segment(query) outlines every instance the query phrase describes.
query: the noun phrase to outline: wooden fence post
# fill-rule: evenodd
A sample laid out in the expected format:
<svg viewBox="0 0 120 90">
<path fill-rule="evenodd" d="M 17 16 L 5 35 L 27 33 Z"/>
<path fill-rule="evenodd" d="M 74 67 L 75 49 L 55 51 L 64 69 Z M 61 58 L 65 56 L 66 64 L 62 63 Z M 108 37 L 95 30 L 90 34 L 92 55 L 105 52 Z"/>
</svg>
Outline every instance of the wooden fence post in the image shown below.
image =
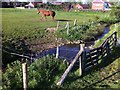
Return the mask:
<svg viewBox="0 0 120 90">
<path fill-rule="evenodd" d="M 27 75 L 27 66 L 26 62 L 24 63 L 22 63 L 23 76 L 23 86 L 24 90 L 27 90 L 28 86 Z"/>
<path fill-rule="evenodd" d="M 61 85 L 70 71 L 73 67 L 75 63 L 79 58 L 79 57 L 82 53 L 83 52 L 83 48 L 82 47 L 75 57 L 68 67 L 65 71 L 63 75 L 62 75 L 60 79 L 57 83 L 57 85 Z M 81 45 L 80 45 L 81 47 L 83 46 Z"/>
<path fill-rule="evenodd" d="M 82 74 L 82 60 L 80 55 L 79 60 L 79 76 L 83 75 Z"/>
<path fill-rule="evenodd" d="M 80 54 L 79 61 L 79 76 L 83 75 L 82 74 L 82 70 L 83 72 L 82 68 L 83 70 L 82 65 L 82 56 Z M 80 49 L 83 51 L 84 51 L 84 44 L 82 44 Z"/>
<path fill-rule="evenodd" d="M 106 44 L 107 50 L 107 55 L 111 54 L 110 53 L 110 50 L 109 39 L 108 39 Z"/>
<path fill-rule="evenodd" d="M 114 32 L 115 38 L 114 36 L 115 40 L 115 47 L 117 44 L 117 32 Z"/>
<path fill-rule="evenodd" d="M 114 36 L 115 41 L 115 45 L 117 45 L 117 32 L 115 31 L 118 31 L 118 27 L 117 24 L 114 24 L 114 32 L 115 38 Z"/>
</svg>

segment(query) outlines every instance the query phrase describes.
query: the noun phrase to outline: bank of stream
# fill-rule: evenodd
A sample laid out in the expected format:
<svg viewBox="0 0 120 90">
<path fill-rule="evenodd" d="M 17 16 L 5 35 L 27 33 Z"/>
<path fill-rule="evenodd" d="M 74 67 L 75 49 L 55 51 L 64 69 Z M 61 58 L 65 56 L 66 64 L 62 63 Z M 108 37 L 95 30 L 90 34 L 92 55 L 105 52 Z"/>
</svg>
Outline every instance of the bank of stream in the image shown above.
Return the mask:
<svg viewBox="0 0 120 90">
<path fill-rule="evenodd" d="M 73 60 L 76 55 L 80 49 L 80 45 L 78 44 L 67 44 L 57 47 L 59 48 L 58 51 L 59 49 L 58 53 L 59 51 L 58 58 L 61 59 L 65 59 L 70 62 L 72 60 Z M 96 41 L 104 37 L 104 35 L 108 33 L 110 29 L 109 30 L 109 26 L 108 26 L 104 28 L 104 32 L 99 36 L 95 38 L 97 39 L 93 40 L 95 41 L 85 42 L 85 50 L 87 50 L 91 49 L 94 45 Z M 52 49 L 45 50 L 41 52 L 37 52 L 34 54 L 34 58 L 40 58 L 49 54 L 50 55 L 54 55 L 52 54 L 56 55 L 57 50 L 56 46 L 55 48 L 50 48 Z"/>
</svg>

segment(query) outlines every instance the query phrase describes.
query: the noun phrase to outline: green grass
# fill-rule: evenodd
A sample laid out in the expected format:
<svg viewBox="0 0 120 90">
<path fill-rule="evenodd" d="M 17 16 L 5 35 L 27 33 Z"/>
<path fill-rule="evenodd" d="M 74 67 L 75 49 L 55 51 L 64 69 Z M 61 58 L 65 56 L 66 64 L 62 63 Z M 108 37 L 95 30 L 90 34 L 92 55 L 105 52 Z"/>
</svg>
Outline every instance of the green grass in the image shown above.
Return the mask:
<svg viewBox="0 0 120 90">
<path fill-rule="evenodd" d="M 46 21 L 46 25 L 45 24 L 45 23 L 40 23 L 39 16 L 39 14 L 38 16 L 35 10 L 20 10 L 12 9 L 8 10 L 10 9 L 6 10 L 6 8 L 4 11 L 4 8 L 2 12 L 2 16 L 3 22 L 2 20 L 3 28 L 3 33 L 6 34 L 11 37 L 11 35 L 16 36 L 13 34 L 17 34 L 16 37 L 18 36 L 19 38 L 19 36 L 22 37 L 26 36 L 27 37 L 33 37 L 36 32 L 38 32 L 40 30 L 44 30 L 45 27 L 47 25 L 50 25 L 51 22 L 47 22 Z M 53 22 L 52 24 L 54 24 Z M 38 34 L 37 36 L 39 36 Z"/>
<path fill-rule="evenodd" d="M 6 39 L 14 39 L 19 37 L 22 38 L 26 37 L 31 39 L 35 38 L 36 40 L 36 42 L 42 41 L 40 42 L 46 42 L 50 41 L 50 36 L 48 40 L 42 39 L 46 33 L 45 31 L 44 33 L 44 29 L 50 27 L 54 27 L 57 25 L 57 21 L 52 22 L 50 17 L 48 17 L 48 22 L 45 21 L 43 22 L 39 20 L 40 16 L 35 12 L 38 12 L 34 9 L 30 10 L 24 9 L 26 10 L 12 9 L 2 9 L 2 20 L 3 36 L 4 36 L 3 40 Z M 120 61 L 119 63 L 120 57 L 120 48 L 117 47 L 113 52 L 113 54 L 109 57 L 106 58 L 105 63 L 103 63 L 102 67 L 98 67 L 100 68 L 94 70 L 89 73 L 84 74 L 82 77 L 79 77 L 78 74 L 78 68 L 77 70 L 73 72 L 72 70 L 69 74 L 69 75 L 61 87 L 58 88 L 62 88 L 66 89 L 79 88 L 87 88 L 85 87 L 101 88 L 105 87 L 112 88 L 117 88 L 119 83 L 119 73 L 117 72 L 118 68 L 118 65 L 120 65 Z M 106 14 L 99 12 L 95 13 L 87 12 L 68 12 L 56 11 L 56 15 L 55 20 L 73 20 L 71 21 L 70 21 L 70 25 L 73 25 L 74 20 L 77 19 L 77 23 L 78 25 L 82 23 L 88 22 L 91 20 L 95 20 L 95 18 L 94 18 L 96 15 L 100 17 L 104 16 Z M 66 22 L 61 22 L 59 23 L 63 26 L 65 26 Z M 120 37 L 120 30 L 118 30 L 118 37 Z M 109 32 L 112 33 L 112 30 Z M 101 40 L 100 40 L 101 42 L 103 41 Z M 97 44 L 100 45 L 100 43 Z M 38 37 L 36 38 L 34 37 Z"/>
<path fill-rule="evenodd" d="M 64 61 L 60 60 L 61 61 L 56 60 L 55 57 L 49 56 L 49 55 L 38 60 L 37 60 L 31 64 L 30 65 L 28 61 L 28 85 L 29 87 L 27 88 L 41 88 L 46 90 L 47 89 L 68 89 L 76 89 L 85 88 L 83 89 L 90 88 L 108 88 L 108 90 L 112 88 L 120 88 L 120 68 L 118 67 L 120 64 L 119 59 L 120 61 L 120 48 L 116 47 L 115 47 L 111 55 L 107 57 L 106 58 L 97 68 L 92 69 L 92 71 L 86 72 L 81 76 L 79 76 L 79 67 L 74 67 L 67 77 L 64 81 L 64 83 L 60 86 L 56 86 L 57 81 L 58 81 L 64 72 L 67 66 L 67 65 L 64 64 Z M 21 68 L 22 66 L 20 61 L 18 61 L 8 65 L 8 69 L 6 69 L 6 72 L 2 75 L 4 75 L 3 82 L 4 87 L 3 90 L 4 90 L 5 87 L 10 88 L 22 88 L 22 73 Z M 14 81 L 11 80 L 15 79 L 14 80 Z"/>
<path fill-rule="evenodd" d="M 108 88 L 108 90 L 110 89 L 119 88 L 120 88 L 120 67 L 119 69 L 120 61 L 120 47 L 115 47 L 113 51 L 110 56 L 106 57 L 103 63 L 101 63 L 99 67 L 87 73 L 87 71 L 83 76 L 79 77 L 79 69 L 78 69 L 75 71 L 70 72 L 69 75 L 63 84 L 60 88 L 68 89 L 69 87 L 69 89 L 74 88 L 74 89 L 83 88 Z M 118 38 L 120 38 L 120 32 L 119 27 L 120 29 L 120 23 L 118 23 L 116 29 L 114 24 L 110 28 L 110 32 L 103 37 L 102 39 L 97 42 L 96 41 L 96 46 L 94 47 L 96 47 L 102 44 L 105 39 L 111 34 L 115 31 L 117 31 Z"/>
<path fill-rule="evenodd" d="M 104 63 L 100 65 L 104 67 L 100 68 L 99 69 L 92 72 L 91 72 L 85 76 L 82 76 L 84 77 L 78 79 L 71 83 L 71 85 L 72 85 L 75 87 L 84 87 L 82 88 L 86 87 L 101 88 L 120 88 L 120 67 L 119 69 L 120 61 L 120 47 L 116 47 L 116 49 L 115 47 L 111 55 L 106 58 Z M 110 28 L 110 30 L 108 34 L 106 34 L 103 38 L 96 42 L 95 47 L 100 46 L 106 38 L 110 35 L 115 31 L 117 31 L 117 37 L 120 38 L 120 32 L 119 27 L 120 29 L 120 23 L 117 23 L 117 27 L 115 29 L 115 25 L 112 25 Z M 76 84 L 78 83 L 81 83 L 81 85 Z M 65 84 L 65 86 L 67 85 L 69 84 Z M 86 83 L 86 84 L 84 83 L 85 81 Z M 76 86 L 74 86 L 75 84 Z"/>
<path fill-rule="evenodd" d="M 119 27 L 120 29 L 120 23 L 117 23 L 115 27 L 115 24 L 110 26 L 110 31 L 102 38 L 96 41 L 95 46 L 93 47 L 97 47 L 101 45 L 107 37 L 111 35 L 112 33 L 116 31 L 117 33 L 117 37 L 120 38 L 120 32 Z"/>
<path fill-rule="evenodd" d="M 120 74 L 120 67 L 119 69 L 120 61 L 120 49 L 119 47 L 115 47 L 111 55 L 105 58 L 104 62 L 101 63 L 96 69 L 92 69 L 92 71 L 86 72 L 83 74 L 84 75 L 80 77 L 79 75 L 79 71 L 78 69 L 71 71 L 65 80 L 65 81 L 60 88 L 68 89 L 72 89 L 75 88 L 73 89 L 85 88 L 83 89 L 88 88 L 109 88 L 107 89 L 114 88 L 120 88 L 120 76 L 119 78 Z"/>
<path fill-rule="evenodd" d="M 14 36 L 13 38 L 22 37 L 35 37 L 33 36 L 39 32 L 37 31 L 41 32 L 40 31 L 45 29 L 46 28 L 51 27 L 55 27 L 57 26 L 57 20 L 71 20 L 70 23 L 70 25 L 73 25 L 75 19 L 77 19 L 77 23 L 78 25 L 82 23 L 88 22 L 90 20 L 94 20 L 94 16 L 103 16 L 104 14 L 100 12 L 98 13 L 92 13 L 94 14 L 87 12 L 68 12 L 56 11 L 55 21 L 56 19 L 56 21 L 52 22 L 51 19 L 51 17 L 46 17 L 49 19 L 46 21 L 40 21 L 41 15 L 39 15 L 37 14 L 37 10 L 35 9 L 28 10 L 28 9 L 23 10 L 17 9 L 2 9 L 2 24 L 3 32 L 8 38 Z M 65 26 L 66 22 L 60 22 L 60 25 Z M 39 34 L 36 36 L 39 37 Z"/>
<path fill-rule="evenodd" d="M 59 19 L 64 21 L 60 21 L 60 25 L 63 29 L 64 28 L 67 22 L 66 21 L 68 20 L 71 27 L 74 23 L 74 20 L 77 19 L 77 24 L 79 25 L 84 23 L 88 23 L 89 21 L 93 21 L 97 20 L 95 18 L 96 16 L 100 17 L 105 16 L 105 13 L 99 12 L 93 12 L 95 13 L 89 12 L 73 12 L 55 11 L 56 12 L 55 21 L 51 21 L 51 17 L 47 17 L 47 21 L 42 21 L 40 20 L 41 16 L 41 13 L 39 16 L 37 13 L 37 9 L 27 9 L 21 10 L 23 9 L 7 8 L 2 8 L 2 24 L 3 44 L 5 44 L 9 42 L 11 43 L 13 41 L 21 39 L 27 38 L 27 42 L 30 44 L 46 44 L 53 43 L 55 42 L 55 38 L 53 34 L 46 32 L 46 30 L 44 29 L 51 27 L 56 27 Z M 34 49 L 31 46 L 32 50 Z"/>
<path fill-rule="evenodd" d="M 115 47 L 110 56 L 106 57 L 103 63 L 101 63 L 99 67 L 87 73 L 87 71 L 83 76 L 79 77 L 79 69 L 76 70 L 69 73 L 69 75 L 63 84 L 60 88 L 68 89 L 69 87 L 69 89 L 74 88 L 74 89 L 83 88 L 108 88 L 108 90 L 111 89 L 120 88 L 120 67 L 119 69 L 120 61 L 120 47 Z M 110 28 L 110 32 L 103 37 L 102 39 L 97 42 L 96 43 L 95 47 L 96 47 L 102 44 L 105 39 L 115 31 L 117 31 L 118 38 L 120 38 L 120 32 L 119 27 L 120 29 L 120 23 L 118 23 L 116 29 L 114 24 Z"/>
<path fill-rule="evenodd" d="M 118 37 L 119 39 L 120 37 L 120 22 L 117 27 Z"/>
</svg>

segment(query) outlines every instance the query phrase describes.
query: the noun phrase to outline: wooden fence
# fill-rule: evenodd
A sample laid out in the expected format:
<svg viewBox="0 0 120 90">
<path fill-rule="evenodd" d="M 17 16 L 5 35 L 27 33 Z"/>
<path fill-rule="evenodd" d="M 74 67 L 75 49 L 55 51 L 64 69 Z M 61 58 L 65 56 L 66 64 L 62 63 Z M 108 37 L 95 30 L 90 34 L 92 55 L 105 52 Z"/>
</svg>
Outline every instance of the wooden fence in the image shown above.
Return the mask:
<svg viewBox="0 0 120 90">
<path fill-rule="evenodd" d="M 113 49 L 113 47 L 116 45 L 117 39 L 116 35 L 117 37 L 117 32 L 115 32 L 107 38 L 102 44 L 101 46 L 100 44 L 100 46 L 89 51 L 85 51 L 83 52 L 83 56 L 82 60 L 83 66 L 82 70 L 85 71 L 92 68 L 97 65 L 99 65 L 99 63 L 103 61 L 107 55 L 109 55 Z"/>
<path fill-rule="evenodd" d="M 57 84 L 57 85 L 61 85 L 66 77 L 67 75 L 73 67 L 76 61 L 77 62 L 79 59 L 79 72 L 81 76 L 82 74 L 82 73 L 88 70 L 93 68 L 95 66 L 99 65 L 101 62 L 102 61 L 106 58 L 105 57 L 109 55 L 113 49 L 114 45 L 115 46 L 117 42 L 117 32 L 115 32 L 109 36 L 99 47 L 92 49 L 88 51 L 84 50 L 83 47 L 82 48 L 82 50 L 80 50 L 74 59 L 68 67 L 62 76 L 59 80 Z M 80 45 L 82 46 L 84 45 Z"/>
</svg>

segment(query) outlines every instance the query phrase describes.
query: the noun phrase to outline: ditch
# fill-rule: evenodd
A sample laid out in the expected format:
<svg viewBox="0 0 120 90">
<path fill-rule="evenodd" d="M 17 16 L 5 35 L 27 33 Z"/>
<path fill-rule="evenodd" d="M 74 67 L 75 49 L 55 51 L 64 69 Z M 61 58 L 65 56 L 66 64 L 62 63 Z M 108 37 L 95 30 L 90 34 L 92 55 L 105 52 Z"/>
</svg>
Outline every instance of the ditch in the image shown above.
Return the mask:
<svg viewBox="0 0 120 90">
<path fill-rule="evenodd" d="M 66 44 L 58 47 L 60 48 L 57 50 L 59 50 L 58 53 L 59 51 L 58 58 L 61 59 L 65 59 L 69 62 L 71 62 L 74 58 L 80 49 L 80 45 L 78 44 Z M 47 54 L 52 55 L 56 55 L 57 49 L 57 47 L 47 50 L 45 50 L 41 52 L 37 52 L 34 54 L 34 58 L 42 58 L 44 56 L 49 55 Z M 87 50 L 91 49 L 94 45 L 96 41 L 102 38 L 108 33 L 110 29 L 109 30 L 109 26 L 108 26 L 104 28 L 104 30 L 103 34 L 97 37 L 95 41 L 87 42 L 85 42 L 85 50 Z"/>
</svg>

